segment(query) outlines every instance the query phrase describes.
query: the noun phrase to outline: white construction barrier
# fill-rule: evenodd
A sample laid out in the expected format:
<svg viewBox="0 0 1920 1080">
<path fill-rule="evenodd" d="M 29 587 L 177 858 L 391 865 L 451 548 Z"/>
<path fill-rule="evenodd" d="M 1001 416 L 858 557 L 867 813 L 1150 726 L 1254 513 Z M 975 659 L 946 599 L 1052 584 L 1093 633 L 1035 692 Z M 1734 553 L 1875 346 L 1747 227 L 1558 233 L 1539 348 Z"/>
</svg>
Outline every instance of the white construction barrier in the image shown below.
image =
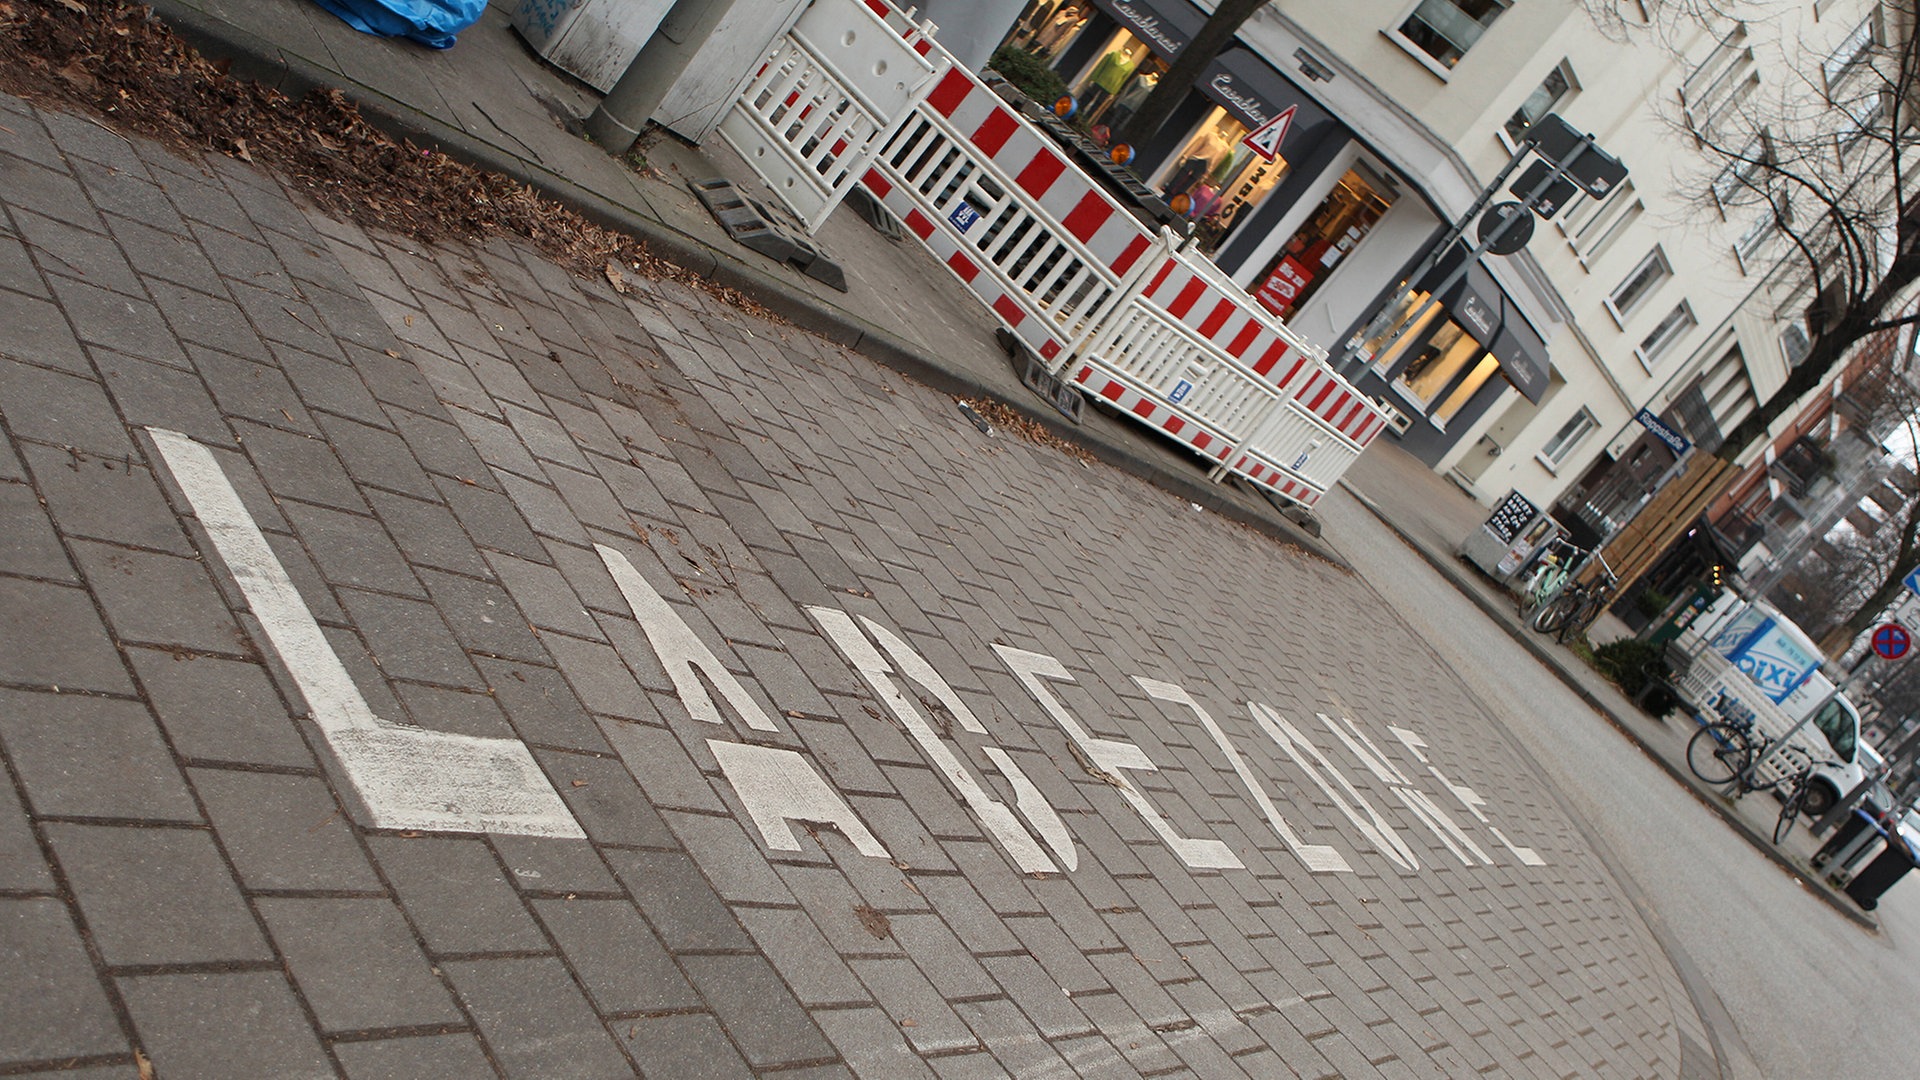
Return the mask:
<svg viewBox="0 0 1920 1080">
<path fill-rule="evenodd" d="M 807 40 L 837 40 L 869 14 L 889 28 L 897 46 L 945 69 L 893 124 L 845 124 L 833 129 L 829 155 L 836 169 L 864 155 L 871 161 L 857 180 L 917 238 L 1057 377 L 1217 462 L 1214 479 L 1236 474 L 1304 505 L 1316 502 L 1385 426 L 1379 410 L 1326 364 L 1325 352 L 1299 338 L 1197 252 L 1141 220 L 1052 140 L 930 40 L 932 31 L 878 0 L 818 0 L 801 20 Z M 791 40 L 776 49 L 734 112 L 759 140 L 785 141 L 801 171 L 827 172 L 814 162 L 826 128 L 810 129 L 801 140 L 779 125 L 799 107 L 794 74 L 817 55 Z M 821 88 L 853 61 L 804 67 L 819 102 L 839 100 Z M 768 108 L 776 101 L 789 111 L 774 118 Z M 867 142 L 854 146 L 847 133 L 866 134 Z"/>
</svg>

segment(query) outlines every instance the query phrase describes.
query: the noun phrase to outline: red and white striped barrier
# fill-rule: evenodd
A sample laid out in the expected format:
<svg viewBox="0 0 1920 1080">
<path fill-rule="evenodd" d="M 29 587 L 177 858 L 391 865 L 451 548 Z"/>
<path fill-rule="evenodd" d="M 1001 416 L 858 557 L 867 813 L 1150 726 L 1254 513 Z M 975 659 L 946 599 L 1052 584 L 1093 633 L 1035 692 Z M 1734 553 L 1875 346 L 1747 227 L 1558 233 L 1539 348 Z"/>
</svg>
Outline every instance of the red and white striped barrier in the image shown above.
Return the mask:
<svg viewBox="0 0 1920 1080">
<path fill-rule="evenodd" d="M 1143 223 L 1048 137 L 930 39 L 930 32 L 880 0 L 861 0 L 912 52 L 945 70 L 879 144 L 858 180 L 1057 376 L 1216 462 L 1215 479 L 1237 474 L 1304 504 L 1315 503 L 1384 426 L 1378 410 L 1325 364 L 1325 351 L 1306 343 L 1196 252 L 1180 250 L 1173 235 Z M 844 160 L 861 150 L 831 147 L 831 157 Z M 763 87 L 756 101 L 772 101 Z"/>
</svg>

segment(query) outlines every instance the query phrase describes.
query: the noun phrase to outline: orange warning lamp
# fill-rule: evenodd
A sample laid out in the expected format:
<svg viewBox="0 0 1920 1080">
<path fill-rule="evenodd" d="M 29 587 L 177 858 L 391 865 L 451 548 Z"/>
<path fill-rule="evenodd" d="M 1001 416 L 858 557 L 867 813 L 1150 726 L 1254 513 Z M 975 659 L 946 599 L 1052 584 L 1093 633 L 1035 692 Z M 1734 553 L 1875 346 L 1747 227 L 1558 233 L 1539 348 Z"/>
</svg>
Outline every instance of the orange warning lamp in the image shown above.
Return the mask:
<svg viewBox="0 0 1920 1080">
<path fill-rule="evenodd" d="M 1053 104 L 1053 112 L 1061 119 L 1070 119 L 1077 111 L 1077 103 L 1071 95 L 1063 95 Z"/>
</svg>

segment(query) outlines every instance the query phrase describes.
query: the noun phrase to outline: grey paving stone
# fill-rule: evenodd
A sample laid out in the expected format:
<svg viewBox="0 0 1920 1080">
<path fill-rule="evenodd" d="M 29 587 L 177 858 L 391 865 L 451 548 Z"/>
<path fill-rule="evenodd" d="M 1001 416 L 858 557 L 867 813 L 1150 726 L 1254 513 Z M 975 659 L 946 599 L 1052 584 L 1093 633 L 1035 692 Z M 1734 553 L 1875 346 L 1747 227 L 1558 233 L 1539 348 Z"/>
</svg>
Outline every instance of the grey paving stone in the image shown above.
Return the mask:
<svg viewBox="0 0 1920 1080">
<path fill-rule="evenodd" d="M 356 514 L 368 511 L 364 500 L 326 442 L 315 437 L 252 424 L 236 424 L 236 430 L 265 486 L 273 494 Z"/>
<path fill-rule="evenodd" d="M 39 446 L 26 446 L 22 452 L 35 483 L 63 535 L 89 537 L 186 555 L 195 553 L 146 466 Z"/>
<path fill-rule="evenodd" d="M 633 1076 L 635 1071 L 556 957 L 448 961 L 443 966 L 508 1077 L 565 1080 Z"/>
<path fill-rule="evenodd" d="M 723 899 L 731 903 L 791 904 L 797 902 L 778 875 L 768 866 L 756 831 L 751 836 L 743 825 L 729 816 L 668 811 L 663 814 L 680 843 L 695 859 Z"/>
<path fill-rule="evenodd" d="M 33 489 L 23 484 L 0 484 L 0 520 L 7 521 L 7 528 L 0 532 L 0 572 L 77 584 L 78 579 L 65 551 Z"/>
<path fill-rule="evenodd" d="M 324 434 L 345 463 L 348 473 L 357 484 L 401 493 L 424 499 L 436 499 L 437 493 L 431 481 L 415 460 L 403 440 L 396 434 L 358 421 L 322 414 L 318 419 Z"/>
<path fill-rule="evenodd" d="M 710 781 L 673 732 L 654 725 L 604 719 L 601 723 L 608 742 L 629 766 L 650 801 L 656 806 L 717 812 L 725 810 L 727 805 L 715 792 Z"/>
<path fill-rule="evenodd" d="M 334 1043 L 333 1050 L 349 1080 L 419 1080 L 430 1077 L 483 1077 L 492 1074 L 492 1069 L 479 1043 L 471 1034 L 455 1033 L 414 1037 Z"/>
<path fill-rule="evenodd" d="M 0 681 L 27 685 L 127 693 L 132 688 L 124 667 L 86 593 L 76 588 L 0 576 L 0 611 L 34 612 L 33 620 L 0 620 Z"/>
<path fill-rule="evenodd" d="M 200 767 L 189 770 L 189 779 L 207 807 L 208 816 L 226 848 L 245 887 L 256 890 L 336 890 L 385 891 L 356 842 L 354 833 L 331 792 L 320 778 Z"/>
<path fill-rule="evenodd" d="M 0 965 L 8 973 L 0 982 L 0 1062 L 48 1061 L 126 1052 L 127 1042 L 65 905 L 54 898 L 0 898 Z"/>
<path fill-rule="evenodd" d="M 682 965 L 695 985 L 711 1004 L 721 1023 L 741 1049 L 749 1063 L 758 1068 L 784 1063 L 796 1063 L 834 1056 L 834 1050 L 766 960 L 758 956 L 694 955 L 681 957 Z"/>
<path fill-rule="evenodd" d="M 878 1009 L 854 1009 L 850 1010 L 828 1010 L 815 1013 L 816 1020 L 858 1077 L 879 1079 L 883 1078 L 932 1077 L 934 1072 L 907 1044 L 897 1023 Z"/>
<path fill-rule="evenodd" d="M 440 685 L 482 689 L 464 650 L 447 627 L 434 604 L 343 587 L 338 595 L 382 671 L 391 678 L 416 680 Z"/>
<path fill-rule="evenodd" d="M 323 1031 L 332 1032 L 463 1024 L 463 1018 L 422 952 L 398 908 L 388 899 L 264 898 L 256 904 L 300 991 L 313 1010 Z"/>
<path fill-rule="evenodd" d="M 553 567 L 501 554 L 489 556 L 488 561 L 501 582 L 533 625 L 590 640 L 602 639 L 598 624 L 583 606 L 579 597 L 559 570 Z"/>
<path fill-rule="evenodd" d="M 200 822 L 201 816 L 150 714 L 140 703 L 67 694 L 37 693 L 0 689 L 0 740 L 36 815 Z"/>
<path fill-rule="evenodd" d="M 175 431 L 211 444 L 232 444 L 232 434 L 214 398 L 193 372 L 120 354 L 99 345 L 91 350 L 108 393 L 125 421 L 134 428 L 155 427 Z"/>
<path fill-rule="evenodd" d="M 660 848 L 677 847 L 677 841 L 619 758 L 602 757 L 540 749 L 533 753 L 554 782 L 578 822 L 594 843 Z"/>
<path fill-rule="evenodd" d="M 212 295 L 163 281 L 149 280 L 145 287 L 161 313 L 180 340 L 206 346 L 223 353 L 258 361 L 265 361 L 269 356 L 260 335 L 240 307 L 224 295 Z"/>
<path fill-rule="evenodd" d="M 590 542 L 589 534 L 581 526 L 579 516 L 555 488 L 506 472 L 496 472 L 501 486 L 536 534 L 551 537 L 568 543 L 584 545 Z"/>
<path fill-rule="evenodd" d="M 29 823 L 27 814 L 13 785 L 0 785 L 0 891 L 21 892 L 51 892 L 54 884 L 37 839 Z"/>
<path fill-rule="evenodd" d="M 536 912 L 560 946 L 561 952 L 586 988 L 595 1007 L 602 1016 L 699 1008 L 701 1002 L 661 943 L 628 901 L 583 899 L 533 900 Z"/>
<path fill-rule="evenodd" d="M 71 886 L 91 939 L 109 966 L 270 960 L 272 954 L 214 845 L 211 833 L 201 830 L 103 826 L 51 823 L 43 826 L 60 867 Z"/>
<path fill-rule="evenodd" d="M 638 720 L 658 719 L 654 711 L 619 653 L 607 645 L 556 634 L 542 636 L 542 641 L 586 709 L 594 714 Z"/>
<path fill-rule="evenodd" d="M 401 682 L 395 684 L 395 689 L 412 723 L 429 730 L 482 738 L 519 740 L 500 706 L 488 695 L 478 692 Z"/>
<path fill-rule="evenodd" d="M 146 300 L 133 298 L 88 284 L 63 278 L 55 278 L 51 283 L 57 299 L 82 341 L 107 347 L 117 352 L 186 368 L 187 358 L 157 308 Z"/>
<path fill-rule="evenodd" d="M 63 373 L 25 364 L 0 361 L 0 407 L 15 437 L 46 442 L 64 448 L 69 446 L 83 453 L 124 459 L 134 451 L 124 425 L 97 380 Z"/>
<path fill-rule="evenodd" d="M 94 216 L 87 202 L 84 188 L 71 176 L 69 167 L 59 150 L 35 125 L 20 125 L 9 139 L 4 154 L 0 154 L 0 175 L 6 179 L 8 205 L 29 208 L 84 224 Z"/>
<path fill-rule="evenodd" d="M 261 289 L 229 278 L 227 287 L 265 341 L 286 345 L 335 360 L 344 360 L 344 353 L 319 316 L 300 296 L 298 288 L 284 278 L 283 271 L 274 289 Z"/>
<path fill-rule="evenodd" d="M 736 913 L 763 953 L 800 1000 L 808 1006 L 855 1003 L 871 999 L 869 993 L 804 910 L 796 908 L 742 907 Z"/>
<path fill-rule="evenodd" d="M 79 374 L 89 371 L 87 357 L 59 307 L 52 302 L 0 288 L 0 356 Z"/>
<path fill-rule="evenodd" d="M 391 341 L 386 344 L 365 348 L 349 345 L 345 347 L 351 366 L 365 382 L 377 401 L 395 409 L 411 412 L 389 417 L 408 440 L 425 467 L 452 475 L 474 475 L 482 470 L 476 467 L 449 468 L 449 461 L 478 457 L 462 440 L 456 452 L 444 433 L 459 430 L 440 417 L 441 405 L 430 382 L 400 351 L 398 341 Z"/>
<path fill-rule="evenodd" d="M 119 641 L 157 644 L 192 650 L 233 653 L 245 648 L 239 630 L 200 560 L 77 540 L 72 550 Z"/>
<path fill-rule="evenodd" d="M 258 664 L 176 651 L 135 648 L 128 650 L 141 684 L 178 754 L 191 761 L 218 761 L 312 769 L 317 764 L 264 669 Z"/>
<path fill-rule="evenodd" d="M 123 216 L 112 212 L 103 215 L 106 224 L 133 269 L 144 277 L 162 279 L 207 293 L 217 293 L 224 287 L 211 263 L 187 234 L 183 223 L 177 231 L 174 226 L 179 220 L 169 206 L 166 213 L 174 218 L 163 228 L 157 227 L 166 217 Z"/>
<path fill-rule="evenodd" d="M 281 370 L 308 408 L 351 419 L 357 422 L 391 430 L 392 422 L 365 383 L 351 360 L 343 362 L 277 343 L 269 346 Z M 365 356 L 367 350 L 356 349 L 354 358 Z"/>
<path fill-rule="evenodd" d="M 649 1080 L 727 1080 L 755 1075 L 713 1018 L 703 1013 L 684 1013 L 676 1016 L 650 1016 L 615 1021 L 610 1026 Z M 782 1072 L 781 1076 L 794 1076 L 794 1072 Z"/>
<path fill-rule="evenodd" d="M 117 981 L 141 1040 L 159 1075 L 203 1077 L 213 1080 L 256 1080 L 260 1078 L 330 1078 L 336 1075 L 284 977 L 277 972 L 224 972 L 124 977 Z"/>
<path fill-rule="evenodd" d="M 551 948 L 493 855 L 481 841 L 455 838 L 376 836 L 367 838 L 374 857 L 432 954 L 439 955 L 516 951 L 547 951 Z"/>
<path fill-rule="evenodd" d="M 612 850 L 605 852 L 606 859 L 668 948 L 677 954 L 690 950 L 751 950 L 752 942 L 688 856 L 679 852 Z"/>
<path fill-rule="evenodd" d="M 491 837 L 490 842 L 522 891 L 531 894 L 619 894 L 622 888 L 593 847 L 573 839 L 498 834 Z"/>
<path fill-rule="evenodd" d="M 488 567 L 449 509 L 440 501 L 437 490 L 431 490 L 425 500 L 377 491 L 368 491 L 367 496 L 375 511 L 408 560 L 417 566 L 432 567 L 480 578 L 489 576 Z"/>
<path fill-rule="evenodd" d="M 976 1045 L 978 1040 L 910 959 L 867 958 L 851 960 L 850 966 L 867 987 L 882 1010 L 899 1024 L 908 1043 L 921 1053 L 950 1052 Z"/>
<path fill-rule="evenodd" d="M 473 658 L 488 689 L 507 712 L 509 719 L 524 740 L 537 745 L 568 748 L 593 753 L 609 752 L 610 747 L 559 672 L 553 668 L 488 657 Z"/>
<path fill-rule="evenodd" d="M 546 557 L 545 550 L 511 500 L 499 492 L 455 479 L 440 479 L 435 482 L 448 505 L 474 542 L 484 548 L 506 552 L 526 558 L 541 559 Z"/>
<path fill-rule="evenodd" d="M 332 584 L 424 599 L 425 593 L 402 553 L 376 519 L 325 507 L 287 501 L 282 507 L 323 575 Z"/>
</svg>

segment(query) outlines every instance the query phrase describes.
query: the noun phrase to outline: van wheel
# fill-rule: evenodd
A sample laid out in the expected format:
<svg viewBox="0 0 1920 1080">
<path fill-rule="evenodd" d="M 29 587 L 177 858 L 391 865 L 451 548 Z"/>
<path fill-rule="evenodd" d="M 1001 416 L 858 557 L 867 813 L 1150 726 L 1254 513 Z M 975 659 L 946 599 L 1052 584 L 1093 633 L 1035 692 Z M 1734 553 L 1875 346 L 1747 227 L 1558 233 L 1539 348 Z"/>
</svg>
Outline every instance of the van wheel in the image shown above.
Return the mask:
<svg viewBox="0 0 1920 1080">
<path fill-rule="evenodd" d="M 1802 806 L 1802 813 L 1807 817 L 1816 819 L 1825 815 L 1838 801 L 1838 792 L 1826 783 L 1817 781 L 1810 784 L 1805 794 Z"/>
</svg>

